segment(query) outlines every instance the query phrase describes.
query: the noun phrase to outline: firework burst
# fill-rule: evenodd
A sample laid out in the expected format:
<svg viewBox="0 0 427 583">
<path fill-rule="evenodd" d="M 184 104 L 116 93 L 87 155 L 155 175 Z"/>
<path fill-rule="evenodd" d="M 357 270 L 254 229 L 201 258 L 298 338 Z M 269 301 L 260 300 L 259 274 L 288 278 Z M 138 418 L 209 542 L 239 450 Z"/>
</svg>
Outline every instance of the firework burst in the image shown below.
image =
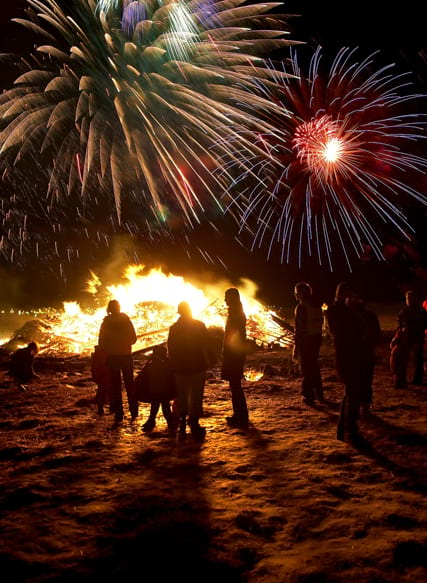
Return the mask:
<svg viewBox="0 0 427 583">
<path fill-rule="evenodd" d="M 395 230 L 407 238 L 411 237 L 411 227 L 405 215 L 405 206 L 426 205 L 427 201 L 420 186 L 427 164 L 427 160 L 416 152 L 416 144 L 425 136 L 423 118 L 413 107 L 420 95 L 405 93 L 407 83 L 404 75 L 392 75 L 392 65 L 373 70 L 374 54 L 359 62 L 355 60 L 355 50 L 341 49 L 326 74 L 321 67 L 321 49 L 312 58 L 308 76 L 302 75 L 295 53 L 292 60 L 294 77 L 277 79 L 277 93 L 269 98 L 277 100 L 288 117 L 281 116 L 282 140 L 263 134 L 257 140 L 272 157 L 258 163 L 258 173 L 264 177 L 264 183 L 252 186 L 243 172 L 239 184 L 239 193 L 231 191 L 230 209 L 236 214 L 244 231 L 249 229 L 253 236 L 253 247 L 267 244 L 269 255 L 277 245 L 283 262 L 290 262 L 297 254 L 299 265 L 313 255 L 320 264 L 327 263 L 332 270 L 335 256 L 343 256 L 350 270 L 353 258 L 362 256 L 368 246 L 378 259 L 383 259 L 381 237 Z"/>
<path fill-rule="evenodd" d="M 211 174 L 219 165 L 218 157 L 211 152 L 212 145 L 220 147 L 222 159 L 243 161 L 255 154 L 258 147 L 249 137 L 254 130 L 268 132 L 271 127 L 255 112 L 276 107 L 255 91 L 257 79 L 271 76 L 261 57 L 273 50 L 291 44 L 284 37 L 285 17 L 270 13 L 277 3 L 243 5 L 240 0 L 163 2 L 159 0 L 77 0 L 65 12 L 55 0 L 28 0 L 30 18 L 18 21 L 47 40 L 25 62 L 26 70 L 16 80 L 14 86 L 0 97 L 0 160 L 5 178 L 16 184 L 16 177 L 28 172 L 29 160 L 36 175 L 42 171 L 47 183 L 46 206 L 69 205 L 77 196 L 83 216 L 91 207 L 116 209 L 120 222 L 142 214 L 160 228 L 179 215 L 180 225 L 193 226 L 204 213 L 221 209 L 218 194 L 225 188 L 228 177 Z M 111 192 L 116 205 L 110 203 Z"/>
</svg>

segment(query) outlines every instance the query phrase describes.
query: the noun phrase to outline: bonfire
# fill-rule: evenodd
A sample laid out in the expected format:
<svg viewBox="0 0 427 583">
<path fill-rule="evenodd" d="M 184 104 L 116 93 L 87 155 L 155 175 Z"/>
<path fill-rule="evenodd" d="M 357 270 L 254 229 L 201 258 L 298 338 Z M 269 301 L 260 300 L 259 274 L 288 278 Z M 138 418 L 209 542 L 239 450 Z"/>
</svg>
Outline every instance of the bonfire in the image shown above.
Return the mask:
<svg viewBox="0 0 427 583">
<path fill-rule="evenodd" d="M 231 284 L 223 282 L 213 285 L 198 285 L 186 281 L 183 277 L 164 273 L 159 269 L 152 269 L 146 273 L 144 265 L 133 265 L 127 267 L 123 274 L 122 283 L 106 286 L 94 272 L 87 283 L 86 291 L 90 294 L 92 307 L 85 308 L 77 301 L 64 302 L 62 311 L 35 309 L 36 317 L 25 324 L 2 347 L 7 350 L 14 350 L 32 340 L 36 340 L 40 345 L 41 353 L 52 355 L 63 353 L 88 355 L 97 343 L 99 328 L 106 313 L 106 305 L 110 299 L 117 299 L 120 303 L 122 310 L 128 314 L 134 324 L 138 339 L 133 351 L 145 351 L 156 345 L 166 342 L 169 327 L 177 318 L 177 304 L 184 300 L 191 305 L 194 317 L 202 320 L 210 328 L 222 329 L 226 316 L 226 307 L 223 299 L 224 291 Z M 289 347 L 293 341 L 292 328 L 271 309 L 265 306 L 255 298 L 256 292 L 255 283 L 244 279 L 239 286 L 242 302 L 247 318 L 247 337 L 259 346 Z"/>
</svg>

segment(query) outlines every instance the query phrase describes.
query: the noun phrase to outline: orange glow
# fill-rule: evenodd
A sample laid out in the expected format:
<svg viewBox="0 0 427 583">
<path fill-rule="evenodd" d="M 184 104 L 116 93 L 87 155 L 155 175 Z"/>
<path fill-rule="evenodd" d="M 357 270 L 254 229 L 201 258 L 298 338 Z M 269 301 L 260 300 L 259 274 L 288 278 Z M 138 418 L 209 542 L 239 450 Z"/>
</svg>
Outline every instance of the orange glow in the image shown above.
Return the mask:
<svg viewBox="0 0 427 583">
<path fill-rule="evenodd" d="M 264 375 L 263 371 L 252 368 L 248 368 L 250 369 L 245 370 L 244 376 L 245 380 L 253 382 L 262 379 Z"/>
<path fill-rule="evenodd" d="M 184 300 L 190 304 L 194 317 L 200 319 L 209 327 L 218 327 L 223 328 L 227 312 L 224 300 L 224 292 L 231 284 L 226 282 L 210 285 L 199 286 L 187 281 L 182 277 L 163 273 L 160 269 L 153 269 L 146 273 L 143 265 L 131 265 L 125 271 L 122 283 L 106 287 L 101 297 L 100 289 L 103 282 L 93 273 L 86 289 L 93 295 L 94 303 L 102 307 L 92 310 L 84 310 L 78 302 L 64 302 L 63 310 L 40 319 L 44 333 L 38 340 L 44 353 L 66 352 L 70 353 L 89 354 L 97 343 L 99 328 L 106 313 L 106 305 L 110 299 L 117 299 L 121 306 L 122 311 L 128 314 L 134 324 L 138 338 L 134 351 L 140 350 L 165 341 L 171 324 L 177 320 L 177 305 Z M 266 345 L 274 343 L 284 347 L 290 345 L 292 341 L 291 335 L 283 330 L 270 316 L 274 313 L 255 299 L 256 287 L 254 283 L 244 279 L 239 287 L 243 306 L 247 317 L 248 337 Z"/>
</svg>

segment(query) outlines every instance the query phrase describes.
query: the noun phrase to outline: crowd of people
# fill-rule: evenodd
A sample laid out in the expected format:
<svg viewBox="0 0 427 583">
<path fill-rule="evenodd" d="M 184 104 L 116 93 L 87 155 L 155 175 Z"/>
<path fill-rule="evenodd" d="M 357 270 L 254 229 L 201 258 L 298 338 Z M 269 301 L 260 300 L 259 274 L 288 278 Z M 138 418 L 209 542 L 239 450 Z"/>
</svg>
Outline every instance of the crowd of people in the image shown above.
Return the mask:
<svg viewBox="0 0 427 583">
<path fill-rule="evenodd" d="M 97 384 L 96 402 L 98 414 L 102 415 L 107 404 L 114 415 L 114 424 L 119 426 L 124 416 L 122 380 L 125 388 L 129 411 L 133 421 L 138 415 L 139 402 L 150 403 L 150 414 L 141 429 L 152 432 L 156 425 L 156 419 L 160 406 L 170 431 L 185 437 L 188 427 L 194 440 L 204 440 L 206 430 L 199 422 L 203 415 L 203 402 L 206 372 L 214 363 L 206 325 L 200 320 L 194 318 L 189 304 L 183 300 L 177 307 L 178 319 L 169 329 L 167 342 L 153 348 L 151 357 L 135 377 L 132 352 L 137 336 L 131 320 L 121 309 L 119 302 L 113 299 L 108 303 L 107 314 L 100 327 L 98 343 L 92 356 L 92 378 Z M 337 439 L 355 442 L 361 439 L 358 429 L 358 419 L 361 411 L 369 413 L 373 398 L 372 388 L 377 348 L 381 331 L 378 316 L 367 308 L 363 300 L 346 281 L 337 286 L 334 301 L 326 308 L 326 326 L 333 341 L 336 371 L 344 389 L 337 426 Z M 309 406 L 325 402 L 319 359 L 325 325 L 322 305 L 317 301 L 309 284 L 305 282 L 295 284 L 294 339 L 293 358 L 298 361 L 302 377 L 301 390 L 303 402 Z M 233 287 L 226 290 L 224 298 L 227 308 L 222 348 L 221 379 L 228 381 L 231 396 L 232 414 L 226 420 L 230 427 L 248 428 L 249 414 L 242 382 L 247 351 L 246 318 L 238 289 Z M 405 304 L 398 313 L 395 333 L 390 345 L 390 365 L 395 389 L 405 389 L 408 385 L 408 363 L 412 358 L 414 374 L 409 384 L 422 385 L 424 378 L 424 346 L 427 327 L 427 306 L 413 290 L 405 294 Z M 37 342 L 31 342 L 11 355 L 9 374 L 15 379 L 19 391 L 26 391 L 26 384 L 37 377 L 33 365 L 39 350 Z"/>
</svg>

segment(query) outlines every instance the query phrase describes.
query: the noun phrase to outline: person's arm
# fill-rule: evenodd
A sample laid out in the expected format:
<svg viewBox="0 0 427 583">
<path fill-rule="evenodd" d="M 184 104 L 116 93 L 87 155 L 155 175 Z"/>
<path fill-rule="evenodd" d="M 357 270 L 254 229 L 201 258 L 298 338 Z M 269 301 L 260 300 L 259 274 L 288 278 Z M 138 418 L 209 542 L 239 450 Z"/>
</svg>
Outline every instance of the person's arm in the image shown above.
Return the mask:
<svg viewBox="0 0 427 583">
<path fill-rule="evenodd" d="M 131 320 L 129 318 L 129 336 L 130 344 L 132 345 L 136 343 L 137 339 L 137 337 L 135 329 L 133 324 Z"/>
<path fill-rule="evenodd" d="M 401 330 L 406 328 L 406 321 L 405 312 L 403 309 L 399 311 L 397 318 L 397 327 L 396 325 L 397 330 Z"/>
<path fill-rule="evenodd" d="M 105 341 L 105 328 L 106 328 L 105 324 L 105 320 L 101 323 L 98 339 L 98 346 L 102 348 L 104 347 Z"/>
</svg>

